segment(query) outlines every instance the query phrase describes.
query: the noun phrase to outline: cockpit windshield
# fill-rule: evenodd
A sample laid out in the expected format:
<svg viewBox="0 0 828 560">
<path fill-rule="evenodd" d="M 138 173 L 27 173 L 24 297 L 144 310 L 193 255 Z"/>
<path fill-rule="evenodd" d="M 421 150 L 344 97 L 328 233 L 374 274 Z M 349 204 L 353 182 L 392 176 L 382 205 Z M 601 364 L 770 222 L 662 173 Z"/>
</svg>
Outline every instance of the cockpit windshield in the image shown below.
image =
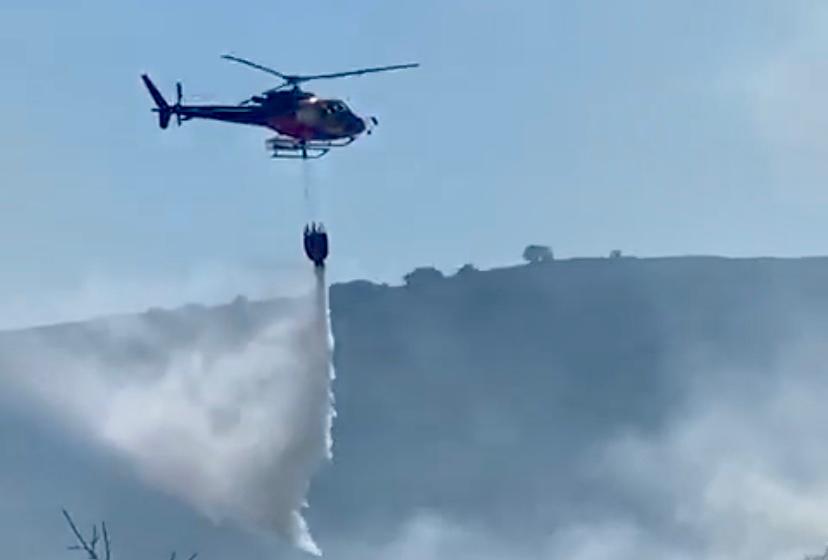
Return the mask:
<svg viewBox="0 0 828 560">
<path fill-rule="evenodd" d="M 340 101 L 330 101 L 327 103 L 326 112 L 329 114 L 334 114 L 344 112 L 348 110 L 344 103 Z"/>
</svg>

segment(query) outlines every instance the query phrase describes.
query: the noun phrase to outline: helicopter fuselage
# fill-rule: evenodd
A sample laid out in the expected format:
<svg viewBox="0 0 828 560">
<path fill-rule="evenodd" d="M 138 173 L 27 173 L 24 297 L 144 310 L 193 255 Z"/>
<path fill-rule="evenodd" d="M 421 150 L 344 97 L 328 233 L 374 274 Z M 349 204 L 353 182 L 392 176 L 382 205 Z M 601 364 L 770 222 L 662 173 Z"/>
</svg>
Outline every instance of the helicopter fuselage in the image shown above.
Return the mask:
<svg viewBox="0 0 828 560">
<path fill-rule="evenodd" d="M 267 100 L 261 104 L 246 106 L 205 105 L 201 106 L 182 105 L 170 107 L 170 115 L 180 115 L 182 120 L 203 119 L 265 127 L 273 130 L 282 135 L 302 141 L 321 140 L 333 140 L 357 137 L 367 129 L 366 121 L 355 114 L 341 100 L 311 97 L 288 104 Z"/>
<path fill-rule="evenodd" d="M 300 157 L 304 159 L 322 156 L 332 148 L 348 145 L 364 132 L 370 133 L 377 120 L 373 117 L 363 119 L 350 110 L 345 103 L 337 99 L 320 99 L 313 94 L 301 89 L 300 84 L 313 80 L 330 79 L 417 67 L 414 63 L 360 69 L 327 74 L 305 75 L 289 75 L 236 56 L 222 55 L 224 59 L 234 61 L 278 77 L 283 83 L 237 105 L 186 105 L 182 103 L 182 87 L 180 83 L 176 83 L 176 103 L 169 104 L 146 74 L 140 76 L 157 106 L 152 110 L 158 113 L 160 128 L 167 129 L 173 116 L 179 125 L 184 121 L 192 119 L 203 119 L 266 127 L 277 132 L 278 136 L 267 141 L 267 147 L 273 151 L 273 157 Z"/>
</svg>

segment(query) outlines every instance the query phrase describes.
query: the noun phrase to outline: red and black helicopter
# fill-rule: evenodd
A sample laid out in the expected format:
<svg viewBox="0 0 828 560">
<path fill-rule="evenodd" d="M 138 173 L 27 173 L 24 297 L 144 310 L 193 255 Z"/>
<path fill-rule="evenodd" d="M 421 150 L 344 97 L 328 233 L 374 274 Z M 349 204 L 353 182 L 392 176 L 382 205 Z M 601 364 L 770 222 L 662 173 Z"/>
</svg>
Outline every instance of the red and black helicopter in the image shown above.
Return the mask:
<svg viewBox="0 0 828 560">
<path fill-rule="evenodd" d="M 279 134 L 265 143 L 274 158 L 291 158 L 314 159 L 323 156 L 333 148 L 348 145 L 364 132 L 370 134 L 377 121 L 375 117 L 363 118 L 352 112 L 344 102 L 338 99 L 323 99 L 301 89 L 300 85 L 311 80 L 330 79 L 418 67 L 417 63 L 367 68 L 349 71 L 314 75 L 288 75 L 245 59 L 229 55 L 222 55 L 224 59 L 237 62 L 280 78 L 283 83 L 258 95 L 253 96 L 237 105 L 182 105 L 182 83 L 176 83 L 176 102 L 172 106 L 167 102 L 147 75 L 140 76 L 157 106 L 152 110 L 158 113 L 160 128 L 166 129 L 174 115 L 178 125 L 187 120 L 197 118 L 260 126 L 274 130 Z"/>
</svg>

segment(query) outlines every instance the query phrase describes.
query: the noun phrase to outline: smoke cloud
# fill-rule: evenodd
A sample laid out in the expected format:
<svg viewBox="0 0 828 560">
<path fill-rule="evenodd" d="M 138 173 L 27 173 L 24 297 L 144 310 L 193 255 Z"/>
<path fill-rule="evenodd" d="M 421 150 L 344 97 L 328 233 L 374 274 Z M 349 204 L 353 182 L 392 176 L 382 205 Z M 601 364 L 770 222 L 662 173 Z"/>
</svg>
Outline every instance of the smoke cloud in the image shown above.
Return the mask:
<svg viewBox="0 0 828 560">
<path fill-rule="evenodd" d="M 653 376 L 648 376 L 646 361 L 616 360 L 621 353 L 611 348 L 618 330 L 594 328 L 612 315 L 573 320 L 558 306 L 552 318 L 533 323 L 523 307 L 511 317 L 504 304 L 489 337 L 471 337 L 472 322 L 466 330 L 449 321 L 459 307 L 423 309 L 422 298 L 415 309 L 430 321 L 403 331 L 405 345 L 419 345 L 412 383 L 400 375 L 384 386 L 371 385 L 393 408 L 396 441 L 419 441 L 417 450 L 395 449 L 393 464 L 374 477 L 377 494 L 394 505 L 382 510 L 386 519 L 371 516 L 370 530 L 341 535 L 336 554 L 344 559 L 419 558 L 462 560 L 512 559 L 729 560 L 800 560 L 825 551 L 828 532 L 828 449 L 825 445 L 828 325 L 824 292 L 818 291 L 825 269 L 821 262 L 818 275 L 791 267 L 790 277 L 776 276 L 757 304 L 752 284 L 732 283 L 748 296 L 717 312 L 712 288 L 701 299 L 699 323 L 680 307 L 674 292 L 663 300 L 650 296 L 666 311 L 652 314 L 662 340 Z M 448 330 L 465 333 L 460 340 L 474 348 L 521 348 L 507 357 L 511 368 L 498 377 L 484 368 L 478 355 L 444 353 L 429 339 L 450 340 Z M 563 338 L 554 350 L 561 360 L 534 371 L 540 357 L 509 341 L 498 343 L 512 317 L 525 321 L 522 339 Z M 352 406 L 347 397 L 357 372 L 343 380 L 341 445 L 347 449 Z M 422 413 L 419 408 L 444 396 L 429 389 L 450 373 L 460 389 L 444 391 L 450 396 Z M 381 323 L 369 338 L 377 349 L 396 348 L 396 338 L 383 339 Z M 358 480 L 360 463 L 348 472 L 345 458 L 334 472 L 343 487 L 347 478 Z M 608 359 L 600 362 L 567 353 L 570 345 L 594 355 L 603 350 Z M 564 323 L 574 336 L 550 332 L 547 321 Z M 366 450 L 367 422 L 351 430 Z M 361 412 L 372 419 L 371 401 L 363 394 L 358 403 Z M 621 336 L 637 356 L 649 351 Z M 637 416 L 639 410 L 654 404 L 659 414 Z M 378 314 L 366 304 L 360 314 L 373 320 Z M 373 455 L 389 445 L 383 440 L 365 454 Z M 338 339 L 351 348 L 346 329 L 340 330 Z M 359 505 L 368 511 L 371 504 L 362 491 Z M 521 302 L 537 302 L 538 292 L 530 292 Z M 689 327 L 664 327 L 679 318 Z M 441 365 L 433 377 L 424 363 Z M 645 318 L 635 332 L 650 332 Z M 413 305 L 394 302 L 414 316 Z M 619 413 L 617 403 L 635 404 Z M 573 385 L 580 373 L 587 384 Z M 387 310 L 391 305 L 385 300 L 376 309 Z M 406 385 L 395 393 L 391 385 Z"/>
<path fill-rule="evenodd" d="M 29 331 L 15 341 L 15 349 L 3 352 L 2 371 L 23 394 L 34 399 L 38 406 L 89 439 L 124 458 L 146 482 L 189 503 L 217 523 L 229 521 L 255 532 L 277 533 L 311 554 L 321 555 L 301 514 L 312 475 L 331 454 L 330 432 L 333 415 L 331 384 L 333 375 L 324 273 L 316 274 L 314 292 L 290 301 L 260 318 L 243 300 L 226 307 L 221 323 L 201 332 L 205 320 L 195 308 L 192 326 L 176 321 L 171 314 L 156 313 L 94 322 L 83 337 L 64 337 L 48 330 Z"/>
<path fill-rule="evenodd" d="M 828 455 L 822 442 L 828 416 L 822 398 L 828 386 L 824 373 L 824 338 L 791 342 L 768 371 L 719 369 L 701 376 L 697 371 L 687 404 L 677 411 L 670 424 L 656 434 L 627 433 L 606 445 L 598 463 L 602 476 L 628 489 L 639 505 L 648 503 L 671 515 L 663 520 L 679 534 L 692 535 L 700 547 L 693 555 L 712 560 L 766 558 L 775 560 L 803 558 L 807 554 L 823 551 L 828 520 L 828 480 L 824 468 Z"/>
</svg>

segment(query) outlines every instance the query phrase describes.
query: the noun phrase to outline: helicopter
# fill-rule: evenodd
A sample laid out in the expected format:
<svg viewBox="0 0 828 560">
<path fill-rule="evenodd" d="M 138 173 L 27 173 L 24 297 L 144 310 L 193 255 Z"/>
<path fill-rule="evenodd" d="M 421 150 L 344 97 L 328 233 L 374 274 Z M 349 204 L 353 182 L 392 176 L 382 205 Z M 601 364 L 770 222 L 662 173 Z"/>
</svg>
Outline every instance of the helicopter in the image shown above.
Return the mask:
<svg viewBox="0 0 828 560">
<path fill-rule="evenodd" d="M 302 89 L 301 85 L 309 81 L 330 79 L 418 67 L 418 63 L 401 64 L 314 75 L 296 75 L 286 74 L 243 58 L 225 54 L 222 58 L 274 75 L 282 80 L 281 84 L 249 98 L 236 105 L 186 105 L 182 103 L 183 92 L 181 82 L 176 83 L 176 101 L 172 105 L 167 102 L 155 85 L 145 73 L 141 77 L 156 106 L 152 111 L 158 113 L 160 129 L 166 129 L 174 115 L 177 125 L 189 119 L 207 119 L 265 127 L 277 132 L 277 136 L 266 140 L 266 147 L 274 158 L 318 159 L 334 148 L 347 146 L 363 133 L 370 134 L 379 121 L 374 117 L 363 118 L 357 115 L 340 99 L 324 99 Z"/>
</svg>

